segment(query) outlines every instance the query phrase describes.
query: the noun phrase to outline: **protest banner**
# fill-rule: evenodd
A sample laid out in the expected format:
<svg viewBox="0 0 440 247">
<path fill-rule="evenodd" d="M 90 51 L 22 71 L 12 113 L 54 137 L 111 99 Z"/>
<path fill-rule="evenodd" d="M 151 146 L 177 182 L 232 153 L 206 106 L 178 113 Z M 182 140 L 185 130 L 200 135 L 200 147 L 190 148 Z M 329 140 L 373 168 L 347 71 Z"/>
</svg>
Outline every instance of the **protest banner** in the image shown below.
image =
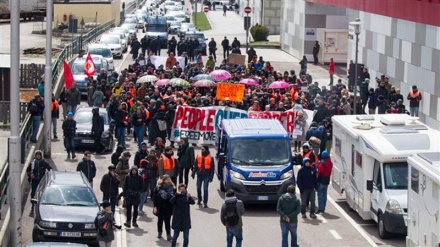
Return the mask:
<svg viewBox="0 0 440 247">
<path fill-rule="evenodd" d="M 216 95 L 216 99 L 221 100 L 225 100 L 225 98 L 229 98 L 230 101 L 238 102 L 242 102 L 244 94 L 245 86 L 244 84 L 238 84 L 222 83 L 218 83 L 217 86 Z"/>
<path fill-rule="evenodd" d="M 157 69 L 160 65 L 163 65 L 165 68 L 165 64 L 168 57 L 166 56 L 151 56 L 150 59 L 151 61 Z M 176 59 L 179 63 L 179 65 L 182 69 L 183 68 L 186 66 L 185 63 L 185 59 L 186 58 L 178 56 L 180 57 L 176 57 Z"/>
<path fill-rule="evenodd" d="M 262 112 L 260 111 L 251 111 L 247 112 L 239 109 L 228 107 L 219 106 L 201 107 L 179 106 L 178 105 L 172 127 L 171 141 L 179 141 L 181 137 L 187 137 L 190 143 L 194 143 L 204 145 L 215 144 L 216 134 L 217 129 L 223 119 L 250 118 L 257 118 L 278 119 L 294 140 L 303 140 L 305 133 L 313 120 L 313 111 L 302 109 L 302 107 L 295 107 L 285 112 L 273 111 Z M 297 120 L 299 111 L 304 112 L 304 120 L 303 124 L 298 124 Z"/>
<path fill-rule="evenodd" d="M 230 64 L 245 65 L 246 55 L 236 54 L 232 53 L 230 54 L 229 55 L 229 62 Z"/>
</svg>

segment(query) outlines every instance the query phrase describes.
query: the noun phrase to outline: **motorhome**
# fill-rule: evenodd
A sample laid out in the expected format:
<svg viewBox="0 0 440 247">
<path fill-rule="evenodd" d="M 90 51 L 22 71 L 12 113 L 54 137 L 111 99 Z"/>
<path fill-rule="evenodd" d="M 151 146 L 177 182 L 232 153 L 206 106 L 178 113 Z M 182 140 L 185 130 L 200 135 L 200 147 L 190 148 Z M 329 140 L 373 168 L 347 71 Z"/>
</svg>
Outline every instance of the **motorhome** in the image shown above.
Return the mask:
<svg viewBox="0 0 440 247">
<path fill-rule="evenodd" d="M 440 224 L 439 220 L 440 212 L 440 151 L 431 153 L 420 153 L 409 156 L 408 161 L 409 168 L 408 173 L 409 180 L 408 187 L 408 233 L 406 239 L 406 247 L 433 246 L 440 247 Z"/>
<path fill-rule="evenodd" d="M 244 202 L 260 203 L 265 202 L 276 202 L 281 194 L 286 192 L 287 186 L 295 182 L 293 171 L 293 165 L 289 134 L 287 132 L 278 120 L 272 119 L 223 119 L 217 129 L 216 150 L 217 152 L 216 173 L 220 181 L 220 187 L 222 191 L 229 189 L 234 189 L 237 197 Z"/>
<path fill-rule="evenodd" d="M 407 215 L 408 156 L 415 153 L 438 151 L 440 137 L 438 131 L 430 128 L 416 119 L 404 114 L 387 114 L 383 115 L 348 115 L 332 117 L 333 127 L 333 134 L 331 156 L 334 166 L 332 173 L 332 185 L 340 194 L 344 193 L 348 204 L 355 211 L 365 220 L 372 219 L 378 223 L 378 233 L 381 238 L 387 238 L 393 233 L 406 235 L 407 231 L 406 219 Z"/>
</svg>

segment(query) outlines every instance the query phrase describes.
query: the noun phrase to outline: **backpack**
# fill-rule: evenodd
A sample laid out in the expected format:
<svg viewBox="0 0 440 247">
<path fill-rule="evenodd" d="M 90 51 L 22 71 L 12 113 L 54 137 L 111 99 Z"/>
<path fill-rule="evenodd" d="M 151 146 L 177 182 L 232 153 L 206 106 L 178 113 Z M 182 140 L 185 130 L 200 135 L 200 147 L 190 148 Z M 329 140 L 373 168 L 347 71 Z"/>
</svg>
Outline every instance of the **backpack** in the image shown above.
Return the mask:
<svg viewBox="0 0 440 247">
<path fill-rule="evenodd" d="M 37 103 L 35 101 L 31 101 L 29 109 L 29 112 L 32 114 L 36 114 L 40 111 L 39 110 Z"/>
<path fill-rule="evenodd" d="M 99 96 L 95 98 L 94 105 L 96 106 L 102 104 L 103 101 L 102 96 Z"/>
<path fill-rule="evenodd" d="M 157 120 L 159 130 L 162 131 L 168 130 L 167 129 L 167 124 L 165 120 Z"/>
<path fill-rule="evenodd" d="M 224 218 L 228 226 L 234 226 L 238 225 L 240 219 L 237 210 L 237 205 L 236 207 L 237 202 L 233 202 L 235 203 L 226 203 L 226 208 L 224 216 Z"/>
</svg>

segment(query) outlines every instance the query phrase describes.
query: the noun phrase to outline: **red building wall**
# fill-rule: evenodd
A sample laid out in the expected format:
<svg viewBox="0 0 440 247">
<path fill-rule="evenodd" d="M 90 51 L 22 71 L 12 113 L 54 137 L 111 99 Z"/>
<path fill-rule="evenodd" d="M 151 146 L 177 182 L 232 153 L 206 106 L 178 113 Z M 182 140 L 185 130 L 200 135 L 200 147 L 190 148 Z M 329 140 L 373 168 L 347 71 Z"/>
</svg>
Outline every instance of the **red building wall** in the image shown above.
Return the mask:
<svg viewBox="0 0 440 247">
<path fill-rule="evenodd" d="M 440 26 L 440 0 L 305 0 L 308 2 L 357 10 L 406 20 L 421 23 L 437 26 Z"/>
</svg>

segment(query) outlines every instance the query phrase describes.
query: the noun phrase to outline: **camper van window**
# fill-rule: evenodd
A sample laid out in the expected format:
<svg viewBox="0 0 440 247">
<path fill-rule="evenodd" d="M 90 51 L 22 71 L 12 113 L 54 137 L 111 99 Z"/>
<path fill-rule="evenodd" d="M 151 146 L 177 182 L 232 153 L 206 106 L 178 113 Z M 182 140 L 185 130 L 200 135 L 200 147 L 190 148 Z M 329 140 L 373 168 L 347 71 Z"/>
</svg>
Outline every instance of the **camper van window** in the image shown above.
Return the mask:
<svg viewBox="0 0 440 247">
<path fill-rule="evenodd" d="M 289 162 L 290 149 L 287 141 L 283 139 L 269 139 L 253 138 L 251 139 L 236 139 L 231 141 L 231 146 L 230 146 L 232 162 L 241 165 L 283 165 Z"/>
<path fill-rule="evenodd" d="M 414 192 L 418 194 L 419 192 L 419 171 L 416 169 L 412 167 L 411 170 L 411 188 Z"/>
<path fill-rule="evenodd" d="M 404 163 L 384 163 L 384 176 L 385 188 L 390 189 L 407 189 L 408 183 L 408 165 L 405 161 Z"/>
<path fill-rule="evenodd" d="M 335 154 L 340 157 L 341 157 L 341 142 L 339 138 L 335 137 Z"/>
<path fill-rule="evenodd" d="M 373 178 L 373 182 L 377 185 L 375 186 L 380 187 L 382 183 L 381 180 L 380 164 L 381 163 L 376 160 L 375 161 L 374 165 Z"/>
</svg>

